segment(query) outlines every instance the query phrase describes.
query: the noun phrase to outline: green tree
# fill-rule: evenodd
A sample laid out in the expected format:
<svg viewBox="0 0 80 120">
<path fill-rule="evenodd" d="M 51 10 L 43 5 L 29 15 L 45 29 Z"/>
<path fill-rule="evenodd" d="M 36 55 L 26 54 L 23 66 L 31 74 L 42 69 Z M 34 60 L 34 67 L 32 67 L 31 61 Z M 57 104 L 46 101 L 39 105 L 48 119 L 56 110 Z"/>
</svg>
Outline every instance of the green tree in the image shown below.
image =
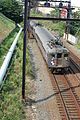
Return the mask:
<svg viewBox="0 0 80 120">
<path fill-rule="evenodd" d="M 72 14 L 73 18 L 80 18 L 80 9 L 79 7 L 78 11 L 77 11 L 73 13 Z"/>
<path fill-rule="evenodd" d="M 54 9 L 56 10 L 51 11 L 51 16 L 58 18 L 59 18 L 59 9 L 57 8 Z"/>
<path fill-rule="evenodd" d="M 74 35 L 77 35 L 80 34 L 79 32 L 80 30 L 80 21 L 74 22 L 76 21 L 74 21 L 70 22 L 70 26 L 69 24 L 70 29 L 70 33 Z M 74 18 L 80 19 L 80 9 L 77 10 L 79 11 L 77 11 L 72 14 L 73 15 L 73 19 Z M 80 35 L 79 35 L 79 36 L 80 36 Z"/>
<path fill-rule="evenodd" d="M 1 0 L 0 3 L 0 12 L 1 12 L 7 17 L 11 19 L 17 23 L 22 21 L 22 15 L 21 17 L 22 10 L 22 6 L 20 5 L 19 4 L 16 0 Z"/>
<path fill-rule="evenodd" d="M 74 22 L 70 22 L 70 33 L 74 35 L 76 35 L 76 34 L 80 28 L 80 22 L 76 22 L 72 21 Z"/>
</svg>

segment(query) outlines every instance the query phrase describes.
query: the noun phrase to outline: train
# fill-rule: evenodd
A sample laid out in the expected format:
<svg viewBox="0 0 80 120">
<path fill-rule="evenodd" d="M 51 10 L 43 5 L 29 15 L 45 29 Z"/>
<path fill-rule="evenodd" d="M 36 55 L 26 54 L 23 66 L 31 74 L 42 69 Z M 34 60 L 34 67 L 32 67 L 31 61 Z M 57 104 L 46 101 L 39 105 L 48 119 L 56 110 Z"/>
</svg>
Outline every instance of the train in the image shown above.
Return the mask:
<svg viewBox="0 0 80 120">
<path fill-rule="evenodd" d="M 68 49 L 63 46 L 60 39 L 54 35 L 40 24 L 33 21 L 30 21 L 30 33 L 34 38 L 35 36 L 38 45 L 44 58 L 44 59 L 46 62 L 50 70 L 51 69 L 52 71 L 57 70 L 55 71 L 60 70 L 61 70 L 65 68 L 68 68 L 69 66 L 69 53 Z"/>
</svg>

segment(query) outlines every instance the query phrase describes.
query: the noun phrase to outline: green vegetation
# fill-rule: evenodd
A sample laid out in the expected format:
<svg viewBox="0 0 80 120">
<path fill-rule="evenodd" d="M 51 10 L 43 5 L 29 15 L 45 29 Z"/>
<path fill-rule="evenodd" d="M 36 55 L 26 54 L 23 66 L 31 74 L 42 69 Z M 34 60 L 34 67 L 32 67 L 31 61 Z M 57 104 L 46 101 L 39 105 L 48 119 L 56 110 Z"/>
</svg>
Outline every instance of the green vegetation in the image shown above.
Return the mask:
<svg viewBox="0 0 80 120">
<path fill-rule="evenodd" d="M 79 50 L 80 48 L 80 40 L 79 38 L 78 44 L 76 46 Z"/>
<path fill-rule="evenodd" d="M 2 14 L 0 12 L 0 44 L 4 38 L 7 37 L 8 34 L 15 28 L 15 24 L 12 22 L 14 21 L 12 21 L 6 17 Z"/>
<path fill-rule="evenodd" d="M 76 37 L 78 38 L 78 42 L 76 46 L 78 46 L 76 47 L 80 49 L 80 22 L 71 22 L 70 25 L 70 33 Z"/>
<path fill-rule="evenodd" d="M 51 11 L 51 16 L 58 18 L 59 18 L 59 8 L 55 8 L 55 10 Z"/>
<path fill-rule="evenodd" d="M 16 36 L 18 31 L 15 29 L 9 34 L 8 38 L 7 36 L 1 45 L 0 43 L 0 66 L 1 66 L 4 59 L 10 47 Z"/>
<path fill-rule="evenodd" d="M 14 56 L 14 59 L 12 61 L 12 65 L 8 73 L 8 75 L 2 91 L 0 94 L 0 120 L 22 120 L 23 118 L 23 108 L 21 100 L 21 80 L 22 76 L 21 74 L 22 58 L 22 50 L 20 42 L 22 41 L 22 38 L 20 37 L 17 50 L 16 52 L 16 56 Z"/>
<path fill-rule="evenodd" d="M 76 45 L 78 49 L 79 48 L 80 50 L 80 21 L 76 22 L 70 22 L 70 33 L 76 37 L 78 38 L 78 44 Z M 79 11 L 77 11 L 72 14 L 74 18 L 80 19 L 80 9 L 77 10 Z"/>
<path fill-rule="evenodd" d="M 37 11 L 36 11 L 35 7 L 34 9 L 32 9 L 30 14 L 33 18 L 34 16 L 37 17 L 42 17 L 43 16 L 41 12 Z"/>
<path fill-rule="evenodd" d="M 21 14 L 23 9 L 21 5 L 18 5 L 20 4 L 16 1 L 18 0 L 1 0 L 0 3 L 0 12 L 4 13 L 3 14 L 17 23 L 21 22 L 22 20 L 22 15 Z"/>
<path fill-rule="evenodd" d="M 70 22 L 70 33 L 73 35 L 78 35 L 78 33 L 80 30 L 80 22 Z"/>
<path fill-rule="evenodd" d="M 5 82 L 4 83 L 2 91 L 0 91 L 0 120 L 23 120 L 25 119 L 24 108 L 23 104 L 22 103 L 22 99 L 21 95 L 22 91 L 21 88 L 22 90 L 21 84 L 22 86 L 22 59 L 23 55 L 22 57 L 23 51 L 23 35 L 21 35 L 18 41 L 17 48 L 16 47 L 15 53 L 12 60 L 11 65 L 7 74 L 7 77 Z M 6 17 L 2 14 L 0 12 L 0 41 L 4 39 L 4 40 L 0 45 L 0 66 L 1 66 L 9 49 L 17 34 L 19 30 L 18 28 L 15 28 L 15 26 L 14 22 Z M 34 77 L 32 70 L 32 67 L 30 61 L 29 49 L 27 49 L 27 57 L 26 62 L 27 60 L 27 65 L 26 70 L 27 68 L 26 74 L 29 76 Z M 29 83 L 26 84 L 27 90 L 26 89 L 28 95 L 29 94 L 30 86 L 29 88 Z"/>
<path fill-rule="evenodd" d="M 6 82 L 5 80 L 3 88 L 0 94 L 0 120 L 25 120 L 25 116 L 24 107 L 22 103 L 22 99 L 21 95 L 22 91 L 21 89 L 22 89 L 22 62 L 23 54 L 22 56 L 23 52 L 23 35 L 21 35 L 18 41 L 17 47 L 15 52 L 16 54 L 15 53 L 13 60 L 12 58 L 11 68 L 10 66 L 9 71 L 7 75 Z M 32 69 L 30 61 L 29 49 L 27 49 L 27 60 L 26 58 L 27 63 L 26 67 L 27 69 L 26 74 L 29 76 L 33 76 Z M 4 51 L 4 44 L 5 44 L 8 49 L 8 46 L 10 46 L 9 42 L 7 41 L 8 43 L 5 43 L 6 41 L 4 41 L 2 46 Z M 29 83 L 27 83 L 27 89 L 26 91 L 28 96 L 30 88 L 29 87 Z M 16 30 L 14 30 L 13 35 L 13 39 L 14 37 L 18 31 Z M 0 51 L 2 51 L 1 49 Z M 10 38 L 11 40 L 11 37 Z"/>
</svg>

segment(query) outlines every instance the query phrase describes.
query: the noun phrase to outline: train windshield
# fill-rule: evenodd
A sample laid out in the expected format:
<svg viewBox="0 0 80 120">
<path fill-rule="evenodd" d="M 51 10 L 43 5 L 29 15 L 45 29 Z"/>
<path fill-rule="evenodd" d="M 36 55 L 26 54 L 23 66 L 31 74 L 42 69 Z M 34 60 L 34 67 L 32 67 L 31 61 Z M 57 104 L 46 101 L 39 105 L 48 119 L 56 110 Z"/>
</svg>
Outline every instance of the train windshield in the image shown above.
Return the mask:
<svg viewBox="0 0 80 120">
<path fill-rule="evenodd" d="M 62 53 L 58 53 L 56 54 L 52 54 L 52 57 L 55 58 L 61 58 L 62 57 Z"/>
<path fill-rule="evenodd" d="M 62 53 L 58 53 L 57 56 L 57 58 L 61 58 L 62 57 Z"/>
<path fill-rule="evenodd" d="M 52 54 L 52 57 L 55 57 L 55 54 Z"/>
<path fill-rule="evenodd" d="M 68 56 L 67 52 L 65 55 L 64 53 L 64 57 L 68 57 Z"/>
</svg>

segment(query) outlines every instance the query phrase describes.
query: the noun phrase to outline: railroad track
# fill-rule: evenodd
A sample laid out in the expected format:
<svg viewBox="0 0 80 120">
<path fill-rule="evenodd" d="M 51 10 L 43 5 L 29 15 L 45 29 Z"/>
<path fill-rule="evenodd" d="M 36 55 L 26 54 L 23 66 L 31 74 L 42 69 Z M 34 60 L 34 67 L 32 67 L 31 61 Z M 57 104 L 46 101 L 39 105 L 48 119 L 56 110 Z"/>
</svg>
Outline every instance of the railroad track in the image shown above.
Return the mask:
<svg viewBox="0 0 80 120">
<path fill-rule="evenodd" d="M 55 93 L 56 98 L 60 113 L 61 117 L 62 117 L 62 120 L 80 120 L 80 99 L 78 95 L 76 93 L 75 88 L 79 88 L 78 87 L 80 88 L 80 72 L 77 66 L 78 65 L 73 64 L 75 63 L 73 61 L 68 71 L 64 70 L 64 73 L 58 73 L 52 74 L 50 73 L 52 85 L 53 85 L 53 89 Z M 73 54 L 71 57 L 72 59 L 76 59 L 76 58 Z M 79 63 L 80 61 L 79 59 L 79 62 L 77 58 L 77 60 Z M 51 109 L 50 105 L 48 108 L 50 107 Z"/>
<path fill-rule="evenodd" d="M 80 64 L 78 62 L 78 65 L 76 60 L 76 62 L 71 58 L 69 59 L 73 66 L 75 66 L 75 67 L 80 73 Z"/>
<path fill-rule="evenodd" d="M 75 82 L 74 86 L 71 85 L 70 80 L 72 80 L 74 78 L 73 73 L 70 72 L 72 71 L 67 70 L 69 71 L 65 71 L 64 74 L 60 73 L 62 74 L 56 73 L 57 74 L 52 74 L 52 82 L 53 88 L 56 94 L 57 104 L 58 104 L 60 113 L 62 117 L 62 120 L 80 120 L 80 101 L 77 95 L 76 94 L 75 90 L 73 89 L 76 87 L 80 87 L 77 82 L 77 85 Z M 78 78 L 75 77 L 76 82 Z"/>
<path fill-rule="evenodd" d="M 70 54 L 70 60 L 72 64 L 74 64 L 76 68 L 80 71 L 80 60 L 76 55 L 75 56 L 71 50 L 69 50 Z"/>
<path fill-rule="evenodd" d="M 64 71 L 64 74 L 62 73 L 51 74 L 51 80 L 53 87 L 53 89 L 55 93 L 57 102 L 59 109 L 62 119 L 63 120 L 80 120 L 80 99 L 75 90 L 76 88 L 80 88 L 80 62 L 79 58 L 70 52 L 71 56 L 70 57 L 70 63 L 71 61 L 69 69 Z M 79 62 L 78 63 L 78 64 L 75 63 Z"/>
<path fill-rule="evenodd" d="M 70 62 L 70 66 L 69 70 L 71 74 L 72 74 L 75 79 L 78 79 L 75 81 L 78 81 L 80 85 L 80 60 L 78 56 L 74 55 L 72 51 L 70 50 L 69 49 L 70 53 L 70 59 L 69 57 Z"/>
<path fill-rule="evenodd" d="M 64 73 L 60 73 L 52 74 L 52 79 L 51 77 L 52 81 L 51 79 L 53 87 L 53 88 L 56 94 L 57 104 L 58 104 L 60 113 L 62 117 L 62 120 L 80 120 L 80 98 L 77 94 L 75 89 L 78 88 L 80 89 L 80 61 L 78 57 L 77 57 L 73 54 L 71 53 L 73 52 L 70 52 L 71 56 L 70 54 L 70 66 L 67 72 L 67 70 L 64 70 Z"/>
</svg>

